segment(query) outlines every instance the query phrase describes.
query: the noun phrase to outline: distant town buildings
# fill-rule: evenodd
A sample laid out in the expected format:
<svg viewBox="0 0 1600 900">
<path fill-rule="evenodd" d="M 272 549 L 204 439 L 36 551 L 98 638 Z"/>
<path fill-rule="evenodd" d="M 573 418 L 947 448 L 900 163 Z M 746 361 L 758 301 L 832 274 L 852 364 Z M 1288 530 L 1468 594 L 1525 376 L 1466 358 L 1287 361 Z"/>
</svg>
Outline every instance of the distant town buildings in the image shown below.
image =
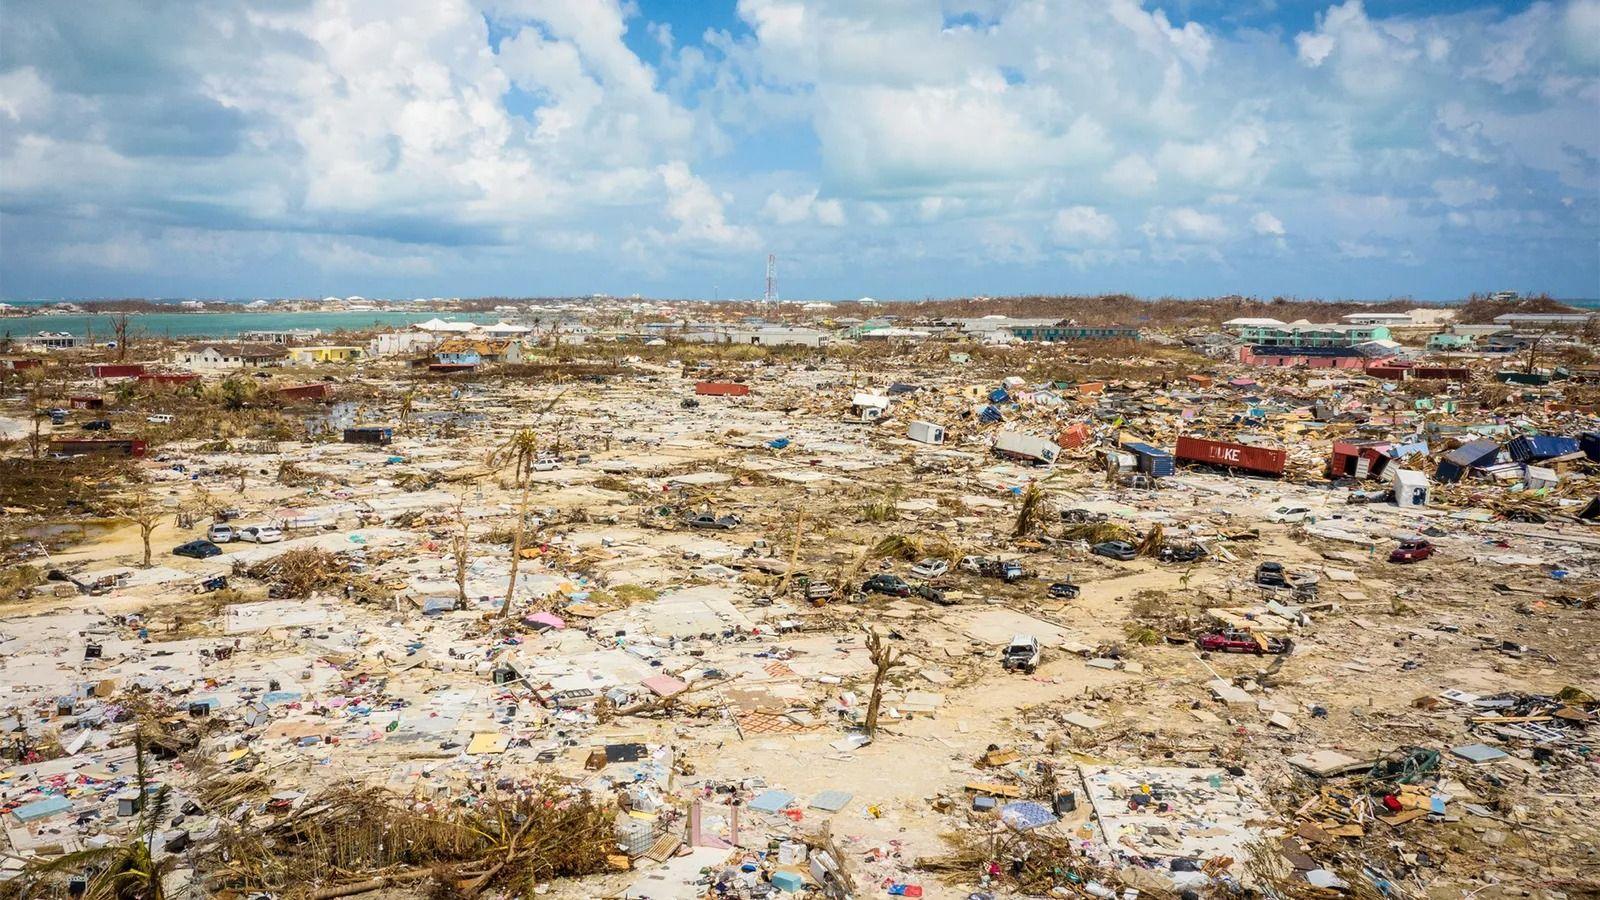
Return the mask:
<svg viewBox="0 0 1600 900">
<path fill-rule="evenodd" d="M 1063 342 L 1101 340 L 1140 340 L 1140 331 L 1136 328 L 1117 326 L 1078 326 L 1059 324 L 1040 326 L 1026 325 L 1012 326 L 1005 329 L 1018 340 L 1049 342 Z"/>
<path fill-rule="evenodd" d="M 1290 324 L 1239 324 L 1232 327 L 1242 342 L 1260 347 L 1297 349 L 1316 348 L 1347 348 L 1373 341 L 1387 341 L 1391 339 L 1389 326 L 1378 324 L 1318 324 L 1306 322 L 1297 322 Z M 1232 320 L 1231 324 L 1240 320 Z"/>
<path fill-rule="evenodd" d="M 274 344 L 281 345 L 313 341 L 321 335 L 320 329 L 290 329 L 286 330 L 261 330 L 241 331 L 238 338 L 241 342 Z"/>
</svg>

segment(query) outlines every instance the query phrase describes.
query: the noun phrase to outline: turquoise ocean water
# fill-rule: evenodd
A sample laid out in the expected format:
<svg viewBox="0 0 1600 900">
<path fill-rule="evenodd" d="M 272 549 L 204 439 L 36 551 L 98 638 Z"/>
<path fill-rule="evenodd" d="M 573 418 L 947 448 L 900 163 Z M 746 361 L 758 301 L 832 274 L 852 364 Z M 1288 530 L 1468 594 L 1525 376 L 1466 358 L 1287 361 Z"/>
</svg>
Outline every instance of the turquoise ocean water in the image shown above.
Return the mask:
<svg viewBox="0 0 1600 900">
<path fill-rule="evenodd" d="M 434 318 L 492 323 L 516 315 L 511 313 L 455 313 L 421 310 L 407 311 L 203 312 L 141 313 L 133 316 L 135 332 L 157 338 L 235 338 L 241 331 L 269 331 L 303 329 L 319 329 L 324 335 L 339 330 L 361 330 L 400 327 Z M 112 337 L 111 319 L 107 314 L 71 314 L 66 315 L 14 316 L 0 317 L 0 334 L 17 339 L 43 331 L 62 332 L 108 340 Z M 1600 298 L 1560 301 L 1576 307 L 1600 308 Z"/>
<path fill-rule="evenodd" d="M 401 327 L 435 318 L 453 321 L 495 322 L 512 313 L 460 313 L 423 310 L 402 311 L 212 312 L 141 313 L 130 316 L 133 331 L 154 338 L 235 338 L 241 331 L 273 331 L 301 329 L 318 329 L 325 335 L 335 331 Z M 66 332 L 80 336 L 92 336 L 96 341 L 113 339 L 111 318 L 105 314 L 70 314 L 0 317 L 0 333 L 18 339 L 43 331 Z"/>
</svg>

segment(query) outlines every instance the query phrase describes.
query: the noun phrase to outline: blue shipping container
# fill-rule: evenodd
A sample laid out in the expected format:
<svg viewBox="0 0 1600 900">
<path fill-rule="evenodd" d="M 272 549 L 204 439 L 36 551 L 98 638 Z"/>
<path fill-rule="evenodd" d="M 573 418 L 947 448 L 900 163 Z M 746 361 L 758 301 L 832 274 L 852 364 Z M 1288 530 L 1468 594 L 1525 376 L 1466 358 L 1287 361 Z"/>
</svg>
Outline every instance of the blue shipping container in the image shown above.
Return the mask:
<svg viewBox="0 0 1600 900">
<path fill-rule="evenodd" d="M 1582 435 L 1580 442 L 1581 448 L 1589 459 L 1595 461 L 1600 461 L 1600 432 L 1593 432 Z"/>
<path fill-rule="evenodd" d="M 1468 443 L 1445 455 L 1438 466 L 1435 480 L 1440 483 L 1457 483 L 1468 468 L 1487 466 L 1492 464 L 1500 452 L 1500 445 L 1494 440 L 1479 440 Z"/>
<path fill-rule="evenodd" d="M 1171 454 L 1142 442 L 1131 442 L 1123 445 L 1123 450 L 1137 454 L 1139 471 L 1154 477 L 1167 477 L 1175 474 L 1175 463 Z"/>
<path fill-rule="evenodd" d="M 1514 461 L 1523 463 L 1551 458 L 1576 452 L 1581 448 L 1578 439 L 1551 435 L 1522 436 L 1512 441 L 1508 448 Z"/>
</svg>

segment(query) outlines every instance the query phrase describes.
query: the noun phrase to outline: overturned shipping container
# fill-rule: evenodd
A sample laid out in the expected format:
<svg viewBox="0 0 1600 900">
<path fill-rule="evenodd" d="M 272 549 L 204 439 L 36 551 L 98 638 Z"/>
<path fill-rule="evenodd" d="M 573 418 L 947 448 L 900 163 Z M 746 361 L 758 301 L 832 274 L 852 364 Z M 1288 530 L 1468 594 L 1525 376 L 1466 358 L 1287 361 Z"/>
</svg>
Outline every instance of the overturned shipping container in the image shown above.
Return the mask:
<svg viewBox="0 0 1600 900">
<path fill-rule="evenodd" d="M 997 454 L 1038 464 L 1052 465 L 1060 452 L 1060 447 L 1049 440 L 1013 431 L 999 433 L 995 440 L 994 450 Z"/>
<path fill-rule="evenodd" d="M 1175 464 L 1171 454 L 1147 444 L 1138 442 L 1124 443 L 1123 448 L 1137 456 L 1139 471 L 1153 477 L 1167 477 L 1175 474 Z"/>
<path fill-rule="evenodd" d="M 1448 453 L 1440 461 L 1437 467 L 1435 477 L 1439 483 L 1450 484 L 1460 481 L 1469 469 L 1486 467 L 1494 464 L 1500 453 L 1500 444 L 1493 440 L 1484 439 L 1467 443 Z"/>
<path fill-rule="evenodd" d="M 1282 475 L 1286 465 L 1286 453 L 1282 450 L 1235 443 L 1209 440 L 1184 436 L 1177 440 L 1174 455 L 1177 460 L 1187 463 L 1208 465 L 1274 476 Z"/>
</svg>

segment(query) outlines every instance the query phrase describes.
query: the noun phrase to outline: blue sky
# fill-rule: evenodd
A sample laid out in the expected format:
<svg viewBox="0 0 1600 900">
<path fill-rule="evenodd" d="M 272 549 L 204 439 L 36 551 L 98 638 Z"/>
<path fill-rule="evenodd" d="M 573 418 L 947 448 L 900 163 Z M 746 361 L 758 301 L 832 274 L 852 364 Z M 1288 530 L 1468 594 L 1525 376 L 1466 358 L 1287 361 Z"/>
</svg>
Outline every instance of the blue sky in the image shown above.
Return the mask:
<svg viewBox="0 0 1600 900">
<path fill-rule="evenodd" d="M 750 297 L 760 293 L 766 253 L 778 254 L 780 293 L 790 298 L 912 297 L 1035 292 L 1447 299 L 1498 288 L 1600 297 L 1600 0 L 1471 4 L 1438 0 L 790 0 L 236 0 L 96 3 L 92 9 L 42 0 L 0 0 L 0 297 L 621 295 Z"/>
</svg>

